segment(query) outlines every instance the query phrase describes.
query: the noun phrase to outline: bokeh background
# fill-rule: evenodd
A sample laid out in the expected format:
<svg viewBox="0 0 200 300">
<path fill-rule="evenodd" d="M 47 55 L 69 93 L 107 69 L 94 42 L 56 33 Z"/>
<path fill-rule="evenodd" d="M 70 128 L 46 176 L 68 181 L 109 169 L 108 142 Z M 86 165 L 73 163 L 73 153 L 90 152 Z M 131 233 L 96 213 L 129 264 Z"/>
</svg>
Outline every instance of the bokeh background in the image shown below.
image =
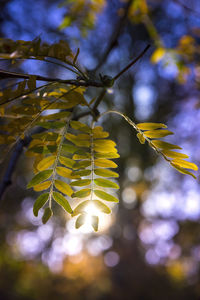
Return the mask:
<svg viewBox="0 0 200 300">
<path fill-rule="evenodd" d="M 60 209 L 46 225 L 42 225 L 41 214 L 38 219 L 33 216 L 32 207 L 36 195 L 30 191 L 26 191 L 25 186 L 32 176 L 30 161 L 22 154 L 13 175 L 13 183 L 6 192 L 0 207 L 0 300 L 24 300 L 79 299 L 83 300 L 124 299 L 160 299 L 200 299 L 200 181 L 179 173 L 158 156 L 146 145 L 139 144 L 134 131 L 118 116 L 110 115 L 103 118 L 102 124 L 117 143 L 120 155 L 119 165 L 120 203 L 115 206 L 113 214 L 109 217 L 103 218 L 99 233 L 94 234 L 90 227 L 85 230 L 75 230 L 73 221 Z M 138 122 L 150 121 L 165 123 L 176 134 L 167 140 L 180 146 L 198 166 L 200 158 L 200 104 L 199 100 L 200 76 L 200 0 L 194 0 L 67 0 L 63 1 L 43 0 L 0 0 L 0 35 L 7 38 L 27 40 L 32 40 L 38 36 L 43 40 L 52 43 L 62 39 L 67 40 L 75 52 L 80 47 L 79 63 L 92 74 L 114 75 L 135 57 L 150 42 L 151 48 L 140 61 L 117 81 L 99 108 L 101 112 L 114 107 Z M 53 76 L 61 78 L 69 78 L 69 74 L 58 67 L 53 67 L 43 62 L 29 61 L 18 67 L 17 71 Z M 90 99 L 96 95 L 97 90 L 89 89 L 86 95 Z M 0 169 L 1 177 L 5 173 L 9 156 Z M 12 70 L 8 64 L 1 62 L 1 68 Z"/>
</svg>

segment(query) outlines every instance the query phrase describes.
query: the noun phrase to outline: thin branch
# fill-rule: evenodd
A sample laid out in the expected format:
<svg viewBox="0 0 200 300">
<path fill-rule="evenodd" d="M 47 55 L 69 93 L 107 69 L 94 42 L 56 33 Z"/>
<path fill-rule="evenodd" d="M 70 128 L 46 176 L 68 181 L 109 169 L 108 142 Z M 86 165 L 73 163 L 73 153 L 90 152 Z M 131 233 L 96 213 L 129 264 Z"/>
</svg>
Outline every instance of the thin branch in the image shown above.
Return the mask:
<svg viewBox="0 0 200 300">
<path fill-rule="evenodd" d="M 115 74 L 114 80 L 118 79 L 123 73 L 124 73 L 138 61 L 147 51 L 150 47 L 150 45 L 147 45 L 143 51 L 131 62 L 123 69 L 116 75 Z"/>
<path fill-rule="evenodd" d="M 90 87 L 88 86 L 99 87 L 104 87 L 104 85 L 103 83 L 99 81 L 87 80 L 76 80 L 72 79 L 66 80 L 55 78 L 51 78 L 38 75 L 23 74 L 14 72 L 9 72 L 5 70 L 0 69 L 0 79 L 12 78 L 29 79 L 31 75 L 32 76 L 35 76 L 38 81 L 54 82 L 67 84 L 68 85 L 81 86 Z"/>
<path fill-rule="evenodd" d="M 1 105 L 8 103 L 17 99 L 23 96 L 25 96 L 42 88 L 45 87 L 52 85 L 54 83 L 50 83 L 43 85 L 39 87 L 36 87 L 36 88 L 32 90 L 28 90 L 28 91 L 20 95 L 9 99 L 3 102 L 0 102 L 0 106 Z"/>
<path fill-rule="evenodd" d="M 127 19 L 127 14 L 128 16 L 129 9 L 133 1 L 134 0 L 130 0 L 124 5 L 123 10 L 124 8 L 124 13 L 122 17 L 120 18 L 118 22 L 114 27 L 113 32 L 111 36 L 110 41 L 107 47 L 107 48 L 101 58 L 98 64 L 93 71 L 92 69 L 91 72 L 95 72 L 97 70 L 104 64 L 108 56 L 112 50 L 112 49 L 116 47 L 117 43 L 117 41 L 122 30 L 124 26 Z"/>
</svg>

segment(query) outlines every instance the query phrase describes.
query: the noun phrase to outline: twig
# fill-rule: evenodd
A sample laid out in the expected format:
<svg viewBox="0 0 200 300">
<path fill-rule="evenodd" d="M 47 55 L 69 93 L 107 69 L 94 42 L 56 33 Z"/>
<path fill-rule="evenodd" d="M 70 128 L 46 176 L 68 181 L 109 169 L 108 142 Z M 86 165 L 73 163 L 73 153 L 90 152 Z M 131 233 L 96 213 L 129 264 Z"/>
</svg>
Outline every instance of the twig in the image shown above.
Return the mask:
<svg viewBox="0 0 200 300">
<path fill-rule="evenodd" d="M 125 24 L 129 10 L 130 7 L 133 1 L 134 0 L 130 0 L 124 5 L 123 10 L 124 8 L 124 13 L 122 17 L 120 18 L 118 23 L 114 26 L 114 29 L 107 48 L 101 58 L 98 64 L 93 71 L 92 69 L 91 72 L 94 72 L 99 69 L 106 60 L 109 54 L 116 45 L 117 43 L 118 38 Z"/>
<path fill-rule="evenodd" d="M 118 79 L 118 78 L 124 73 L 138 61 L 146 52 L 150 47 L 150 45 L 147 45 L 143 51 L 131 62 L 123 69 L 114 77 L 114 80 Z"/>
<path fill-rule="evenodd" d="M 87 87 L 91 86 L 96 87 L 104 87 L 104 85 L 103 83 L 99 81 L 99 82 L 91 80 L 76 80 L 72 79 L 66 80 L 55 78 L 51 78 L 38 75 L 34 75 L 24 74 L 13 72 L 9 72 L 5 70 L 0 69 L 0 79 L 12 78 L 29 79 L 31 75 L 32 76 L 35 76 L 37 81 L 55 82 L 62 83 L 70 85 L 79 86 L 83 86 Z"/>
</svg>

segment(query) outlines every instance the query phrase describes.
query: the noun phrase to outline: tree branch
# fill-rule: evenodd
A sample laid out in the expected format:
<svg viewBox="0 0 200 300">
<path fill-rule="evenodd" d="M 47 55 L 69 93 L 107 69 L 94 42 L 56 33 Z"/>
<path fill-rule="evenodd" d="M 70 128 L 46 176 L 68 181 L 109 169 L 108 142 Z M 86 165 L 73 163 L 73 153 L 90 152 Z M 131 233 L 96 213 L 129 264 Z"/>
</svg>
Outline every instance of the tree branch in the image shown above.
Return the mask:
<svg viewBox="0 0 200 300">
<path fill-rule="evenodd" d="M 143 51 L 131 62 L 117 74 L 114 78 L 115 81 L 117 79 L 124 73 L 138 61 L 146 52 L 150 47 L 150 45 L 147 45 Z"/>
<path fill-rule="evenodd" d="M 0 200 L 1 200 L 4 193 L 8 186 L 9 186 L 13 183 L 12 182 L 11 178 L 17 164 L 19 158 L 23 150 L 23 147 L 28 145 L 30 143 L 31 139 L 31 137 L 27 137 L 24 139 L 19 141 L 16 146 L 10 159 L 9 162 L 8 166 L 2 180 L 0 184 Z"/>
<path fill-rule="evenodd" d="M 89 87 L 89 86 L 96 87 L 104 87 L 104 86 L 103 82 L 90 80 L 82 80 L 84 79 L 76 80 L 72 79 L 66 80 L 55 78 L 51 78 L 38 75 L 20 74 L 22 73 L 11 72 L 4 70 L 0 69 L 0 79 L 14 78 L 23 79 L 30 79 L 31 76 L 35 76 L 37 81 L 55 82 L 62 83 L 70 85 L 78 86 L 82 86 Z"/>
<path fill-rule="evenodd" d="M 90 72 L 96 72 L 102 65 L 106 61 L 109 54 L 116 45 L 120 34 L 125 24 L 129 10 L 130 7 L 133 1 L 134 0 L 130 0 L 124 5 L 123 10 L 124 8 L 124 13 L 122 17 L 119 20 L 119 21 L 116 26 L 115 26 L 107 48 L 101 58 L 99 62 L 95 68 L 95 69 Z"/>
</svg>

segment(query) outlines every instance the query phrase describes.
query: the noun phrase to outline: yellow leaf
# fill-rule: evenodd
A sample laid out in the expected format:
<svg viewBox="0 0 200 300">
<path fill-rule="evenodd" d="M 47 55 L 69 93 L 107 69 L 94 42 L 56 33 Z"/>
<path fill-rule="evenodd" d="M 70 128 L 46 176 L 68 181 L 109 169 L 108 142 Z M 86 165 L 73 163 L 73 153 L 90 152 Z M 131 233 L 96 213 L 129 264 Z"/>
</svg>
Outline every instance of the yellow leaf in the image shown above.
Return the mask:
<svg viewBox="0 0 200 300">
<path fill-rule="evenodd" d="M 189 156 L 185 154 L 169 150 L 163 150 L 162 153 L 167 156 L 173 158 L 188 158 Z"/>
<path fill-rule="evenodd" d="M 166 50 L 164 48 L 160 47 L 156 49 L 153 53 L 151 57 L 151 62 L 153 63 L 157 63 L 162 59 L 166 52 Z"/>
<path fill-rule="evenodd" d="M 173 167 L 179 171 L 179 172 L 187 175 L 191 175 L 192 177 L 196 179 L 196 176 L 192 173 L 183 168 L 176 164 L 172 162 L 170 162 Z"/>
<path fill-rule="evenodd" d="M 168 127 L 164 124 L 160 123 L 138 123 L 140 124 L 136 124 L 139 129 L 144 130 L 149 130 L 161 128 L 166 128 Z"/>
<path fill-rule="evenodd" d="M 150 146 L 151 144 L 157 148 L 168 150 L 169 149 L 182 149 L 181 147 L 177 145 L 173 145 L 173 144 L 158 140 L 153 140 L 150 142 Z"/>
<path fill-rule="evenodd" d="M 45 190 L 49 188 L 51 184 L 51 181 L 46 181 L 41 183 L 37 185 L 36 185 L 33 187 L 35 191 L 41 191 Z"/>
<path fill-rule="evenodd" d="M 153 138 L 160 138 L 164 137 L 168 135 L 172 135 L 174 133 L 168 130 L 153 130 L 151 131 L 145 131 L 144 134 L 146 137 Z"/>
<path fill-rule="evenodd" d="M 183 168 L 190 169 L 197 171 L 198 169 L 197 165 L 193 163 L 180 159 L 177 158 L 177 159 L 172 160 L 173 163 Z"/>
<path fill-rule="evenodd" d="M 41 160 L 40 161 L 37 166 L 37 168 L 40 172 L 41 171 L 45 170 L 51 166 L 52 166 L 55 161 L 56 157 L 54 156 L 50 156 L 46 157 Z"/>
<path fill-rule="evenodd" d="M 137 133 L 137 136 L 141 144 L 144 144 L 145 142 L 145 138 L 143 134 L 141 133 Z"/>
</svg>

